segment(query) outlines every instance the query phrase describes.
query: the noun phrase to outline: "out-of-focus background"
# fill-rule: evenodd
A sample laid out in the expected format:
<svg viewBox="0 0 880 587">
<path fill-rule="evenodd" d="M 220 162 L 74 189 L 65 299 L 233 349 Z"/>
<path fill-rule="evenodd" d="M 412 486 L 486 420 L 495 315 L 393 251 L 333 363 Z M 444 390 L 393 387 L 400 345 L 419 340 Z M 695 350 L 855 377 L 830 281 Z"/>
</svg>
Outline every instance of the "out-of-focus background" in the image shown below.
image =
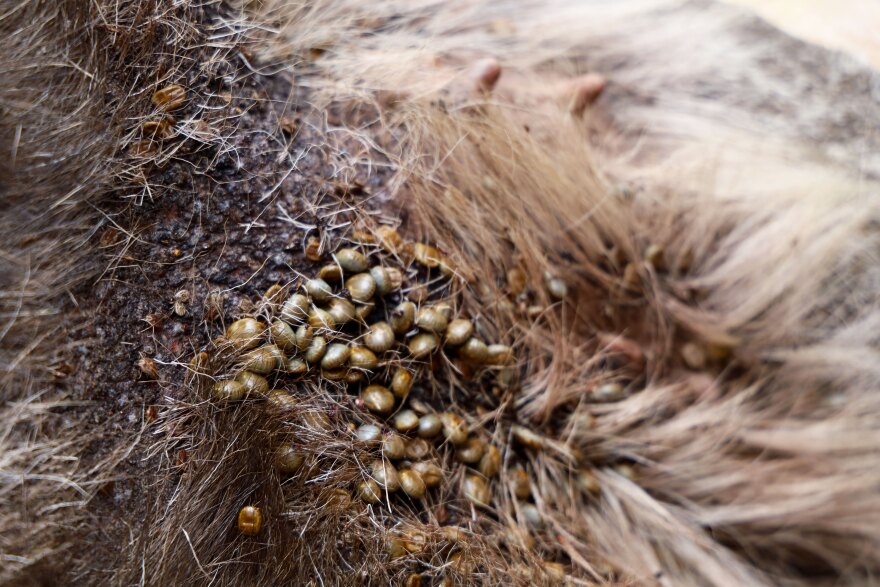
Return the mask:
<svg viewBox="0 0 880 587">
<path fill-rule="evenodd" d="M 790 34 L 811 42 L 847 52 L 869 63 L 875 68 L 880 69 L 880 0 L 727 0 L 728 2 L 749 7 L 761 16 Z"/>
</svg>

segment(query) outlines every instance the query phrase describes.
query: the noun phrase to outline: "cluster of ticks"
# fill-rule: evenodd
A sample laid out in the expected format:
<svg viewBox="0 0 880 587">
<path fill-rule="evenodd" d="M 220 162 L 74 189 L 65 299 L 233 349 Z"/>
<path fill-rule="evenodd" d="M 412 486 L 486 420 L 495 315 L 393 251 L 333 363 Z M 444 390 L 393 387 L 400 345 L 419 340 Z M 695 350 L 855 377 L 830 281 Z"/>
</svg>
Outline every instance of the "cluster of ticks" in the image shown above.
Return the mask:
<svg viewBox="0 0 880 587">
<path fill-rule="evenodd" d="M 509 345 L 484 340 L 478 321 L 462 316 L 449 301 L 457 270 L 452 260 L 430 244 L 405 241 L 393 227 L 379 226 L 374 232 L 356 231 L 344 247 L 327 256 L 320 253 L 320 242 L 313 238 L 306 242 L 306 257 L 318 266 L 312 275 L 303 275 L 289 287 L 273 286 L 264 296 L 269 314 L 233 321 L 213 344 L 232 350 L 236 358 L 227 372 L 215 378 L 211 395 L 219 404 L 262 396 L 275 410 L 296 410 L 297 398 L 281 386 L 306 380 L 334 382 L 357 394 L 353 405 L 362 412 L 364 424 L 348 426 L 356 441 L 376 449 L 376 457 L 368 467 L 368 475 L 348 491 L 338 489 L 338 500 L 348 503 L 357 498 L 370 505 L 379 505 L 400 492 L 417 503 L 447 478 L 445 467 L 454 466 L 439 459 L 434 443 L 448 443 L 453 461 L 467 467 L 462 486 L 463 497 L 476 508 L 489 508 L 494 501 L 490 481 L 501 472 L 503 452 L 470 429 L 467 419 L 452 411 L 436 411 L 410 394 L 420 374 L 431 373 L 442 360 L 472 373 L 488 368 L 507 375 L 518 370 L 515 352 Z M 276 451 L 273 464 L 281 475 L 292 475 L 302 470 L 308 457 L 296 444 L 287 443 Z M 237 522 L 239 531 L 247 536 L 260 534 L 264 519 L 263 510 L 256 504 L 241 508 Z M 390 559 L 400 558 L 419 546 L 404 538 L 391 538 L 385 546 Z M 531 481 L 523 468 L 510 470 L 517 498 L 527 500 Z M 536 447 L 543 438 L 522 426 L 512 426 L 513 437 L 524 447 Z M 565 283 L 548 278 L 547 290 L 556 299 L 565 295 Z M 547 561 L 545 573 L 562 574 L 561 565 Z"/>
</svg>

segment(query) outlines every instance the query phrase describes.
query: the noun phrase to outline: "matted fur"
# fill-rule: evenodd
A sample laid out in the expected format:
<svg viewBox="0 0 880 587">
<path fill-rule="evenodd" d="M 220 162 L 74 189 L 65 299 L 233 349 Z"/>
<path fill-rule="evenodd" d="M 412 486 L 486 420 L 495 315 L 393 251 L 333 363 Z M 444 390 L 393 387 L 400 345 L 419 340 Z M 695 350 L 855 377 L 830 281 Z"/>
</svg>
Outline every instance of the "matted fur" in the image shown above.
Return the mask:
<svg viewBox="0 0 880 587">
<path fill-rule="evenodd" d="M 870 135 L 815 140 L 809 127 L 826 119 L 830 100 L 799 101 L 793 90 L 780 89 L 781 115 L 750 99 L 771 80 L 748 67 L 764 49 L 727 32 L 752 21 L 738 11 L 706 2 L 651 1 L 566 3 L 442 2 L 370 3 L 326 0 L 299 5 L 265 3 L 244 8 L 265 33 L 263 60 L 301 63 L 315 103 L 344 113 L 342 127 L 333 130 L 369 143 L 398 169 L 389 184 L 394 207 L 407 211 L 409 234 L 439 243 L 477 283 L 463 292 L 464 308 L 488 322 L 528 363 L 516 410 L 522 420 L 558 431 L 558 441 L 596 465 L 602 494 L 597 501 L 574 488 L 563 451 L 533 458 L 536 503 L 581 582 L 600 581 L 609 562 L 623 583 L 681 585 L 864 584 L 879 570 L 880 524 L 878 300 L 877 163 L 870 150 L 878 138 Z M 379 528 L 355 514 L 324 507 L 320 490 L 282 495 L 261 447 L 290 422 L 260 423 L 244 409 L 219 415 L 195 388 L 175 399 L 161 424 L 195 437 L 206 465 L 158 497 L 127 568 L 114 569 L 118 584 L 243 584 L 253 580 L 355 583 L 360 572 L 382 584 L 396 572 L 384 566 Z M 77 505 L 53 490 L 55 482 L 88 495 L 87 483 L 109 475 L 111 463 L 79 472 L 50 455 L 76 454 L 65 438 L 21 433 L 54 405 L 34 401 L 51 359 L 38 351 L 50 320 L 41 316 L 81 269 L 57 261 L 52 248 L 22 256 L 26 243 L 10 243 L 9 328 L 4 328 L 5 400 L 2 464 L 4 496 L 35 480 L 42 493 L 28 496 L 48 514 L 76 517 Z M 75 203 L 99 203 L 104 191 L 132 170 L 107 164 L 105 144 L 77 124 L 102 117 L 106 104 L 86 99 L 84 108 L 54 106 L 61 118 L 23 108 L 11 89 L 32 87 L 23 77 L 4 80 L 4 136 L 46 137 L 44 148 L 28 139 L 12 160 L 3 220 L 53 232 L 39 246 L 79 242 L 97 225 L 87 207 L 80 222 Z M 526 326 L 499 304 L 504 273 L 517 263 L 539 289 L 545 270 L 566 278 L 573 303 Z M 245 551 L 231 542 L 228 522 L 242 497 L 256 492 L 308 526 L 308 536 L 269 535 L 262 550 Z M 58 521 L 44 515 L 25 523 L 21 503 L 11 499 L 1 521 L 11 574 L 59 556 L 66 543 L 35 539 Z M 37 39 L 66 63 L 79 53 L 64 42 L 25 34 L 13 23 L 40 20 L 62 32 L 99 30 L 89 9 L 70 2 L 53 11 L 6 16 L 7 38 Z M 90 83 L 124 83 L 127 70 L 104 62 L 94 38 L 73 69 L 37 84 L 59 89 L 48 96 L 90 96 Z M 597 67 L 611 82 L 588 122 L 572 117 L 547 87 Z M 608 377 L 604 361 L 622 355 L 645 384 L 622 402 L 598 405 L 581 401 L 594 384 Z M 725 370 L 696 372 L 683 367 L 680 350 L 688 340 L 732 347 L 734 359 Z M 360 469 L 350 452 L 317 429 L 300 429 L 344 486 Z M 613 250 L 636 262 L 650 243 L 664 244 L 669 271 L 659 274 L 642 264 L 637 292 L 622 286 L 622 267 L 609 254 Z M 494 98 L 462 93 L 471 62 L 495 55 L 506 69 Z M 489 583 L 500 582 L 518 563 L 488 540 L 474 539 L 467 552 L 486 565 Z M 334 536 L 352 531 L 365 546 L 357 569 L 347 567 Z M 51 152 L 54 143 L 82 154 L 46 172 L 28 153 Z M 737 80 L 706 97 L 696 80 L 726 73 Z M 516 501 L 500 496 L 498 526 L 514 522 Z M 168 22 L 173 32 L 206 26 L 187 12 Z M 14 73 L 34 66 L 22 52 L 3 68 Z M 621 460 L 637 465 L 635 482 L 610 465 Z M 839 60 L 834 75 L 855 76 L 855 65 Z M 137 46 L 142 65 L 153 65 L 148 44 Z M 110 130 L 123 137 L 130 127 L 117 121 Z M 315 389 L 315 408 L 326 408 L 327 398 Z M 46 215 L 46 203 L 59 205 L 64 214 Z M 171 433 L 150 450 L 175 443 Z M 325 52 L 314 62 L 306 56 L 317 47 Z M 859 105 L 835 104 L 851 114 Z M 82 421 L 76 434 L 94 432 Z"/>
</svg>

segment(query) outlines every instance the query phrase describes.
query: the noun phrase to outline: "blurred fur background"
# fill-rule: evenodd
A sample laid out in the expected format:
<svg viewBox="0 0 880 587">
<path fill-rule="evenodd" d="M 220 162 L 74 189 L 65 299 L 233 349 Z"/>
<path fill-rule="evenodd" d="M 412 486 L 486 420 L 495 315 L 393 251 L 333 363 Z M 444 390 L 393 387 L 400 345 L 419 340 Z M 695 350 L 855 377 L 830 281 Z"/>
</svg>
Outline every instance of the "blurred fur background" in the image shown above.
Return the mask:
<svg viewBox="0 0 880 587">
<path fill-rule="evenodd" d="M 233 78 L 270 77 L 295 90 L 266 106 L 281 115 L 298 100 L 325 118 L 306 118 L 312 143 L 343 160 L 376 160 L 382 213 L 403 217 L 402 230 L 449 250 L 472 280 L 461 296 L 464 310 L 491 315 L 491 322 L 528 360 L 516 411 L 520 420 L 553 428 L 559 442 L 590 457 L 601 487 L 598 499 L 570 482 L 564 461 L 551 454 L 534 458 L 535 499 L 574 584 L 669 585 L 869 585 L 880 568 L 880 327 L 878 249 L 878 74 L 868 66 L 873 48 L 854 58 L 795 40 L 742 9 L 705 0 L 381 2 L 322 0 L 306 3 L 64 2 L 13 2 L 1 8 L 0 107 L 2 246 L 0 253 L 0 360 L 4 369 L 0 429 L 0 577 L 7 585 L 116 584 L 398 584 L 406 574 L 382 553 L 382 529 L 357 513 L 333 510 L 314 487 L 281 487 L 261 447 L 290 422 L 264 422 L 255 412 L 218 413 L 186 376 L 185 357 L 166 366 L 158 419 L 108 431 L 100 410 L 117 411 L 109 384 L 82 374 L 82 360 L 119 360 L 104 351 L 108 342 L 88 326 L 106 307 L 83 295 L 105 277 L 109 265 L 138 261 L 100 253 L 108 227 L 127 244 L 139 238 L 138 207 L 164 196 L 163 164 L 193 157 L 175 144 L 140 145 L 139 132 L 155 89 L 183 80 L 198 109 L 175 123 L 180 134 L 219 153 L 233 153 L 249 166 L 241 137 L 271 132 L 209 105 L 221 92 L 194 73 Z M 500 308 L 502 277 L 517 264 L 538 284 L 547 269 L 566 278 L 572 302 L 564 313 L 524 329 Z M 476 532 L 465 550 L 482 575 L 450 574 L 455 583 L 549 582 L 517 576 L 517 565 L 535 564 L 534 554 L 509 551 Z M 299 535 L 280 524 L 257 544 L 237 545 L 229 523 L 245 496 L 256 493 L 303 525 Z M 643 385 L 624 400 L 600 406 L 581 401 L 604 376 L 601 359 L 624 355 Z M 140 510 L 98 503 L 131 470 L 120 465 L 135 454 L 159 464 L 138 471 Z M 342 479 L 356 470 L 332 432 L 307 428 L 302 434 L 332 458 Z M 572 101 L 570 80 L 592 73 L 605 76 L 606 88 L 586 110 Z M 473 64 L 495 58 L 503 70 L 493 93 L 473 93 Z M 192 446 L 185 474 L 154 457 L 175 452 L 184 436 Z M 516 523 L 515 505 L 501 499 L 490 532 Z M 663 244 L 667 268 L 661 272 L 640 260 L 650 244 Z M 686 345 L 702 350 L 702 366 L 681 356 Z M 313 391 L 315 411 L 329 408 L 320 386 Z M 354 568 L 347 567 L 356 544 L 363 550 Z M 631 463 L 637 474 L 623 475 L 617 461 Z M 114 214 L 124 196 L 127 216 Z M 191 347 L 206 343 L 198 330 Z"/>
</svg>

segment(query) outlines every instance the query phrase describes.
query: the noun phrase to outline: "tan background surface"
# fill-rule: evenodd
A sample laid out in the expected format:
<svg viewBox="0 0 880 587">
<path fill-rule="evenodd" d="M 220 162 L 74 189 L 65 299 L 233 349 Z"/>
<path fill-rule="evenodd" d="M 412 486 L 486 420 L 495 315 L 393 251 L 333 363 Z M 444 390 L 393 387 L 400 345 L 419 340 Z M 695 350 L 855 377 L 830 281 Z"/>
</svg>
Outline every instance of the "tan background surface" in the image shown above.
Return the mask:
<svg viewBox="0 0 880 587">
<path fill-rule="evenodd" d="M 747 6 L 761 16 L 792 35 L 832 48 L 846 51 L 880 69 L 880 0 L 727 0 L 732 3 Z"/>
</svg>

